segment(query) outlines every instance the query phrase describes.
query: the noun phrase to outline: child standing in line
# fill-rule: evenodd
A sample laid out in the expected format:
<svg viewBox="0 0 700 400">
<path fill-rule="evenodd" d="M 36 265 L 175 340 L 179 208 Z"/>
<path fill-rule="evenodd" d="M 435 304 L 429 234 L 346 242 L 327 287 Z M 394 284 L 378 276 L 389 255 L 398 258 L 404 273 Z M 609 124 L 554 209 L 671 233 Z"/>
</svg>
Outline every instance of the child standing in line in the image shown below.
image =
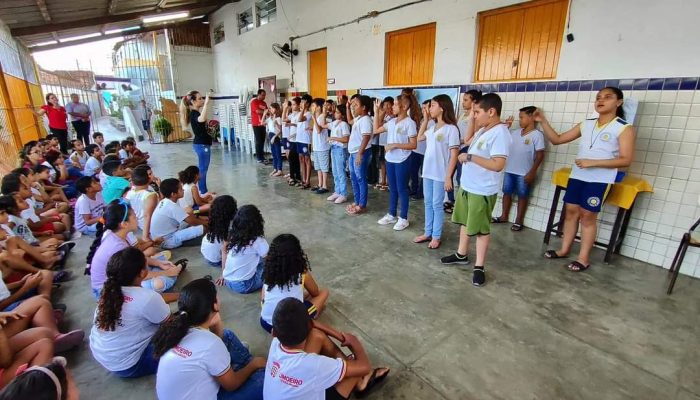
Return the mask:
<svg viewBox="0 0 700 400">
<path fill-rule="evenodd" d="M 425 200 L 425 225 L 424 234 L 415 238 L 413 243 L 421 243 L 430 242 L 427 248 L 434 249 L 440 248 L 444 212 L 443 203 L 445 191 L 452 190 L 452 174 L 456 167 L 459 145 L 459 132 L 456 126 L 456 120 L 453 103 L 449 96 L 442 94 L 432 98 L 429 108 L 423 107 L 423 118 L 418 136 L 418 141 L 426 141 L 426 149 L 423 167 L 423 192 Z M 430 127 L 428 122 L 432 119 L 436 121 L 434 126 Z"/>
<path fill-rule="evenodd" d="M 286 110 L 291 107 L 291 102 L 287 101 L 283 103 L 280 120 L 281 140 L 281 148 L 289 164 L 290 156 L 290 145 L 289 141 L 290 131 L 290 127 L 285 123 L 286 115 Z M 290 173 L 284 174 L 284 178 L 288 180 L 291 178 L 291 174 Z"/>
<path fill-rule="evenodd" d="M 410 163 L 409 158 L 411 151 L 416 148 L 417 140 L 416 122 L 410 118 L 408 114 L 411 110 L 413 97 L 404 95 L 400 95 L 393 104 L 393 114 L 397 116 L 386 122 L 384 111 L 379 102 L 375 101 L 374 134 L 384 134 L 386 138 L 386 169 L 390 193 L 389 212 L 377 222 L 381 225 L 395 224 L 393 229 L 398 231 L 406 229 L 409 225 L 408 218 L 408 206 L 409 200 L 408 187 L 409 167 Z M 400 200 L 401 212 L 397 220 L 397 207 Z"/>
<path fill-rule="evenodd" d="M 465 264 L 469 262 L 467 255 L 470 236 L 476 236 L 476 260 L 474 266 L 472 282 L 474 286 L 484 286 L 486 279 L 484 267 L 490 238 L 490 223 L 498 192 L 501 187 L 505 165 L 509 152 L 511 137 L 506 125 L 502 123 L 500 117 L 502 102 L 498 94 L 490 93 L 483 96 L 473 107 L 474 125 L 482 128 L 474 135 L 468 153 L 459 156 L 459 161 L 463 163 L 463 173 L 451 221 L 460 225 L 459 245 L 456 253 L 441 258 L 441 263 L 446 264 Z"/>
<path fill-rule="evenodd" d="M 419 200 L 423 199 L 423 188 L 421 176 L 421 171 L 423 164 L 426 147 L 426 141 L 418 141 L 416 149 L 412 150 L 410 157 L 409 184 L 409 197 L 415 200 Z M 420 110 L 430 106 L 430 100 L 427 100 L 422 103 Z M 427 125 L 428 129 L 435 125 L 435 121 L 429 118 Z M 422 119 L 422 111 L 419 111 L 418 113 Z"/>
<path fill-rule="evenodd" d="M 183 242 L 194 239 L 203 235 L 207 226 L 207 222 L 193 215 L 189 215 L 177 204 L 177 200 L 183 197 L 183 193 L 182 184 L 176 179 L 170 178 L 162 181 L 160 189 L 163 198 L 156 207 L 151 220 L 151 236 L 155 238 L 163 237 L 162 249 L 172 249 L 182 246 Z M 180 229 L 183 222 L 188 225 L 185 229 Z"/>
<path fill-rule="evenodd" d="M 324 99 L 318 98 L 313 101 L 312 107 L 313 121 L 312 154 L 314 167 L 317 171 L 318 185 L 311 191 L 318 194 L 324 194 L 329 192 L 327 185 L 327 179 L 329 170 L 330 158 L 330 148 L 326 119 L 326 114 L 330 105 L 324 101 Z"/>
<path fill-rule="evenodd" d="M 375 183 L 374 188 L 383 191 L 389 190 L 385 157 L 386 151 L 385 147 L 387 143 L 387 133 L 383 132 L 379 134 L 375 133 L 372 142 L 372 162 L 369 167 L 370 171 L 370 175 L 375 174 L 376 180 L 368 179 L 370 183 Z M 393 97 L 387 96 L 380 102 L 380 107 L 384 116 L 383 124 L 396 116 L 393 110 L 395 102 Z M 373 120 L 377 112 L 375 106 Z"/>
<path fill-rule="evenodd" d="M 260 289 L 263 284 L 262 280 L 264 260 L 268 253 L 269 245 L 264 236 L 264 220 L 259 210 L 253 205 L 245 205 L 238 210 L 232 221 L 231 228 L 225 246 L 222 263 L 223 267 L 222 276 L 216 281 L 217 285 L 225 286 L 238 293 L 245 294 L 254 292 Z"/>
<path fill-rule="evenodd" d="M 262 306 L 260 322 L 263 329 L 271 334 L 273 313 L 279 302 L 285 298 L 292 297 L 304 302 L 311 317 L 315 319 L 322 313 L 329 295 L 328 289 L 320 289 L 310 272 L 309 261 L 297 237 L 291 234 L 281 234 L 272 241 L 264 267 L 264 283 L 262 293 Z"/>
<path fill-rule="evenodd" d="M 502 212 L 500 217 L 494 217 L 492 222 L 496 223 L 507 222 L 511 207 L 513 194 L 518 195 L 517 213 L 515 221 L 511 227 L 512 231 L 522 231 L 530 190 L 536 177 L 538 169 L 544 159 L 544 152 L 545 146 L 543 133 L 537 130 L 533 115 L 536 110 L 535 106 L 528 106 L 520 109 L 519 116 L 520 129 L 511 131 L 511 141 L 508 160 L 506 164 L 503 185 Z M 512 117 L 508 120 L 512 122 Z"/>
<path fill-rule="evenodd" d="M 200 172 L 198 166 L 189 166 L 184 170 L 179 172 L 178 176 L 183 188 L 183 197 L 178 200 L 178 205 L 189 213 L 193 213 L 196 210 L 204 214 L 208 213 L 211 203 L 215 197 L 213 193 L 200 194 L 197 184 L 200 176 Z"/>
<path fill-rule="evenodd" d="M 270 144 L 273 161 L 273 170 L 270 174 L 270 176 L 274 177 L 283 175 L 282 170 L 282 158 L 281 154 L 282 150 L 281 114 L 281 109 L 279 103 L 272 103 L 268 109 L 263 114 L 262 118 L 265 118 L 266 127 Z"/>
<path fill-rule="evenodd" d="M 287 143 L 289 148 L 288 155 L 288 159 L 290 167 L 290 176 L 288 182 L 289 186 L 303 186 L 301 173 L 299 156 L 297 150 L 297 122 L 300 115 L 300 110 L 301 98 L 296 97 L 290 102 L 286 102 L 282 118 L 285 125 L 289 130 L 288 142 Z"/>
<path fill-rule="evenodd" d="M 311 163 L 310 157 L 311 149 L 311 126 L 313 117 L 309 109 L 313 101 L 310 95 L 306 94 L 301 97 L 300 104 L 300 113 L 297 119 L 296 127 L 297 126 L 296 134 L 297 150 L 301 167 L 302 181 L 300 188 L 305 190 L 311 187 L 310 183 Z"/>
<path fill-rule="evenodd" d="M 346 208 L 346 212 L 351 215 L 358 215 L 366 212 L 368 193 L 367 173 L 371 157 L 371 146 L 370 142 L 373 134 L 373 125 L 372 120 L 368 115 L 373 106 L 370 96 L 361 95 L 351 101 L 351 105 L 354 109 L 353 113 L 354 115 L 350 138 L 348 144 L 348 150 L 350 154 L 349 166 L 354 198 L 355 201 Z"/>
<path fill-rule="evenodd" d="M 347 149 L 350 133 L 350 127 L 346 121 L 346 105 L 338 105 L 333 113 L 334 117 L 334 121 L 330 124 L 330 136 L 329 141 L 331 144 L 332 167 L 334 182 L 334 193 L 326 199 L 332 201 L 336 204 L 341 204 L 347 201 L 347 181 L 345 171 L 348 156 Z"/>
<path fill-rule="evenodd" d="M 236 201 L 231 195 L 223 195 L 217 197 L 212 204 L 210 212 L 209 227 L 209 231 L 202 241 L 200 251 L 209 264 L 215 266 L 222 266 L 223 255 L 227 251 L 223 245 L 228 238 L 231 227 L 231 223 L 238 210 Z"/>
<path fill-rule="evenodd" d="M 103 213 L 105 204 L 101 194 L 102 188 L 99 182 L 93 176 L 83 176 L 76 181 L 76 188 L 81 194 L 76 203 L 75 208 L 75 229 L 84 234 L 92 234 L 96 232 L 97 228 L 97 224 Z"/>
</svg>

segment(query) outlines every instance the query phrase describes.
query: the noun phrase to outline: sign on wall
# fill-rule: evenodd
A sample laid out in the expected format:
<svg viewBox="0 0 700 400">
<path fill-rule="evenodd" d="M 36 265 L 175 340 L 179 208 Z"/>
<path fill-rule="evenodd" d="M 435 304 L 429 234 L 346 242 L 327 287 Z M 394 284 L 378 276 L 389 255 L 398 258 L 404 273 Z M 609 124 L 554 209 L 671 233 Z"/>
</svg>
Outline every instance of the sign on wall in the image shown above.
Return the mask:
<svg viewBox="0 0 700 400">
<path fill-rule="evenodd" d="M 224 23 L 222 22 L 216 26 L 213 31 L 214 41 L 215 44 L 219 44 L 225 40 L 225 36 Z"/>
</svg>

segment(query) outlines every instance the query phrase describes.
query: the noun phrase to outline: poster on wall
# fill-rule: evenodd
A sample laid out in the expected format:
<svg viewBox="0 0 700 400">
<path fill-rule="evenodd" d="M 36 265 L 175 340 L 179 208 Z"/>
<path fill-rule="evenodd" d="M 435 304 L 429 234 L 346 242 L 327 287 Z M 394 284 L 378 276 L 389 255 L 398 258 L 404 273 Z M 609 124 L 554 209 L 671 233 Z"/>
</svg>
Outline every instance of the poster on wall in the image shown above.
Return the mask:
<svg viewBox="0 0 700 400">
<path fill-rule="evenodd" d="M 276 76 L 270 76 L 266 77 L 258 78 L 258 89 L 264 89 L 266 92 L 266 99 L 267 105 L 278 101 L 277 96 L 277 81 Z"/>
<path fill-rule="evenodd" d="M 224 41 L 225 39 L 224 23 L 223 22 L 219 24 L 213 29 L 214 43 L 218 44 Z"/>
<path fill-rule="evenodd" d="M 446 94 L 451 98 L 456 110 L 458 108 L 460 91 L 459 87 L 442 87 L 438 88 L 414 88 L 419 104 L 440 94 Z M 396 98 L 401 92 L 401 88 L 380 88 L 376 89 L 361 89 L 359 93 L 381 99 L 390 96 Z"/>
</svg>

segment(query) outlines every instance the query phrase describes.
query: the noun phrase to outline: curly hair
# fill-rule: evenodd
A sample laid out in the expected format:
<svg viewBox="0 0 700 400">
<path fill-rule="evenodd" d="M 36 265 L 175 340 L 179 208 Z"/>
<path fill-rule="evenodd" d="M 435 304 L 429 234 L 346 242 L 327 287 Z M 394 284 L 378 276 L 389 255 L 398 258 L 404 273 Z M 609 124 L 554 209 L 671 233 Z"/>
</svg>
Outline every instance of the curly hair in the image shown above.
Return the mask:
<svg viewBox="0 0 700 400">
<path fill-rule="evenodd" d="M 117 323 L 121 316 L 122 307 L 124 302 L 124 296 L 122 290 L 122 286 L 133 286 L 133 283 L 138 276 L 146 267 L 146 257 L 141 251 L 133 247 L 128 247 L 113 254 L 110 258 L 107 265 L 106 272 L 107 278 L 104 284 L 98 304 L 95 323 L 98 328 L 107 331 L 114 331 Z"/>
<path fill-rule="evenodd" d="M 279 234 L 271 243 L 268 254 L 266 258 L 263 276 L 263 281 L 268 287 L 268 291 L 278 285 L 282 290 L 285 286 L 290 289 L 292 285 L 300 285 L 302 274 L 311 270 L 307 256 L 301 247 L 299 239 L 294 234 Z"/>
<path fill-rule="evenodd" d="M 243 205 L 237 212 L 232 221 L 231 228 L 229 234 L 227 251 L 233 250 L 236 253 L 248 246 L 259 237 L 264 236 L 264 220 L 258 208 L 253 205 Z"/>
<path fill-rule="evenodd" d="M 186 168 L 182 171 L 178 172 L 178 178 L 182 184 L 188 184 L 196 182 L 197 179 L 200 172 L 198 166 L 191 165 Z"/>
<path fill-rule="evenodd" d="M 212 243 L 217 242 L 224 242 L 226 239 L 230 229 L 232 221 L 237 212 L 237 202 L 231 195 L 223 195 L 216 198 L 213 202 L 210 209 L 209 227 L 209 231 L 206 236 L 206 240 Z"/>
</svg>

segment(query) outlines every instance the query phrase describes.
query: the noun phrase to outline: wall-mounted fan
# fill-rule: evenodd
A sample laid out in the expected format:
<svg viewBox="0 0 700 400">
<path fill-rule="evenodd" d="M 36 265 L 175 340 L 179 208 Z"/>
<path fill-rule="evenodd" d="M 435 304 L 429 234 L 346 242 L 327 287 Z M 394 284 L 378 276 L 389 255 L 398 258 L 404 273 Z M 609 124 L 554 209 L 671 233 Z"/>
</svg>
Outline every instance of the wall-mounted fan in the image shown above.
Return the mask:
<svg viewBox="0 0 700 400">
<path fill-rule="evenodd" d="M 273 52 L 286 61 L 290 62 L 293 56 L 297 56 L 299 53 L 297 49 L 292 49 L 290 45 L 286 42 L 283 46 L 276 43 L 272 45 Z"/>
</svg>

